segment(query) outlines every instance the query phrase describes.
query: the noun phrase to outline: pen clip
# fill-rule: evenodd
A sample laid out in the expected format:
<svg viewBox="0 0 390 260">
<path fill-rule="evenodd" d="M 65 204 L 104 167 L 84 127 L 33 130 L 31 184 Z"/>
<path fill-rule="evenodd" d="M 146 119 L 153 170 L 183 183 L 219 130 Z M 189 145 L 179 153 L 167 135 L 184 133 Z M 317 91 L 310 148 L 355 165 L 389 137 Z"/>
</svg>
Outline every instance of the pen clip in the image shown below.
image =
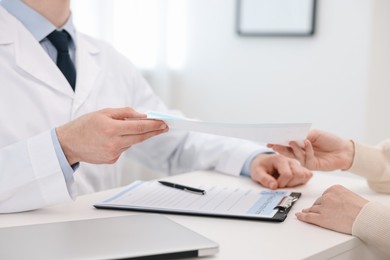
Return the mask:
<svg viewBox="0 0 390 260">
<path fill-rule="evenodd" d="M 205 191 L 201 190 L 197 190 L 185 188 L 183 188 L 183 190 L 189 192 L 194 193 L 200 195 L 204 195 L 205 193 Z"/>
<path fill-rule="evenodd" d="M 278 205 L 273 208 L 276 209 L 277 209 L 283 212 L 290 208 L 294 203 L 294 202 L 298 200 L 298 198 L 297 197 L 289 196 L 284 196 L 278 204 Z"/>
</svg>

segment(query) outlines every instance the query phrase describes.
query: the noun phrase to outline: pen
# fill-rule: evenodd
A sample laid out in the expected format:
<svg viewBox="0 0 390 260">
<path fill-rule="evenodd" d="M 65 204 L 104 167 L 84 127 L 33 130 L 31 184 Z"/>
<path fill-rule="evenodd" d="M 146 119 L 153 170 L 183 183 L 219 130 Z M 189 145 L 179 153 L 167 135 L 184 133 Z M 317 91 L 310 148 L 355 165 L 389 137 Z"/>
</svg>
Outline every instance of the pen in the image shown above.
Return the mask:
<svg viewBox="0 0 390 260">
<path fill-rule="evenodd" d="M 169 182 L 163 181 L 159 181 L 159 183 L 161 183 L 163 185 L 174 188 L 194 193 L 201 195 L 203 195 L 207 192 L 204 190 L 195 188 L 182 185 Z"/>
</svg>

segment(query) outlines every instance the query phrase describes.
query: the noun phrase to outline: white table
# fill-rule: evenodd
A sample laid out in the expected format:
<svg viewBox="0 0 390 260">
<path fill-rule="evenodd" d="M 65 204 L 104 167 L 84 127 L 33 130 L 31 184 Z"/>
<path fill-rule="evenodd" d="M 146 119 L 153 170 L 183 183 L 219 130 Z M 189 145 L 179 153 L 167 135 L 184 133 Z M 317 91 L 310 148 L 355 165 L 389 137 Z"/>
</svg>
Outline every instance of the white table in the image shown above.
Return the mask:
<svg viewBox="0 0 390 260">
<path fill-rule="evenodd" d="M 379 201 L 386 205 L 390 205 L 390 200 L 388 196 L 371 191 L 364 180 L 346 173 L 337 172 L 333 173 L 316 173 L 311 181 L 306 185 L 287 190 L 302 192 L 302 197 L 297 201 L 284 222 L 280 223 L 275 223 L 255 221 L 175 215 L 166 215 L 171 219 L 219 243 L 220 251 L 216 256 L 206 258 L 227 260 L 232 259 L 387 259 L 383 254 L 374 249 L 368 247 L 357 238 L 304 223 L 296 219 L 294 213 L 311 205 L 314 201 L 325 189 L 334 184 L 341 184 L 371 200 Z M 80 196 L 76 202 L 63 204 L 34 211 L 14 214 L 6 214 L 0 215 L 0 227 L 19 226 L 33 224 L 120 216 L 134 214 L 141 214 L 129 211 L 103 210 L 94 209 L 92 205 L 105 199 L 118 192 L 120 188 L 88 195 Z M 185 184 L 212 184 L 236 187 L 258 187 L 258 185 L 247 178 L 229 176 L 211 172 L 195 172 L 167 178 Z M 20 245 L 15 245 L 16 250 L 20 250 Z"/>
</svg>

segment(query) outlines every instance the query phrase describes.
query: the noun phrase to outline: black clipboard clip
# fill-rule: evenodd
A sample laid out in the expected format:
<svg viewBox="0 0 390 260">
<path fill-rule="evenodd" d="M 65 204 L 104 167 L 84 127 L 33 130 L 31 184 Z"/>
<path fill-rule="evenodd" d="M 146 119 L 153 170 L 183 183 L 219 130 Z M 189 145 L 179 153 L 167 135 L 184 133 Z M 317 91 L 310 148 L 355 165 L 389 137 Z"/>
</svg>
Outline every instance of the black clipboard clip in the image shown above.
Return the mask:
<svg viewBox="0 0 390 260">
<path fill-rule="evenodd" d="M 278 204 L 278 205 L 274 207 L 274 209 L 278 209 L 281 212 L 287 211 L 287 210 L 291 208 L 291 207 L 298 199 L 298 197 L 289 195 L 288 196 L 284 196 Z"/>
</svg>

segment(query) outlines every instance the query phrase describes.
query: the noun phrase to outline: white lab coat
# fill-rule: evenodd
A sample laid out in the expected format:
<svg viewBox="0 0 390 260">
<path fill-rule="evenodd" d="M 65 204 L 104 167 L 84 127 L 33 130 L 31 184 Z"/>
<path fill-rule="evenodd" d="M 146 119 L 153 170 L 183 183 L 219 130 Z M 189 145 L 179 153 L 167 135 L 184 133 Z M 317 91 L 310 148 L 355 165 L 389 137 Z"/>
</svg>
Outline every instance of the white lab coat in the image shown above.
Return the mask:
<svg viewBox="0 0 390 260">
<path fill-rule="evenodd" d="M 129 106 L 141 112 L 152 110 L 164 112 L 168 110 L 129 61 L 105 43 L 78 33 L 76 34 L 77 48 L 76 57 L 77 79 L 75 94 L 63 75 L 40 45 L 23 25 L 0 6 L 0 189 L 0 212 L 12 212 L 29 210 L 43 207 L 71 199 L 50 137 L 50 129 L 61 125 L 86 113 L 109 107 L 122 107 Z M 125 153 L 133 158 L 152 168 L 172 173 L 176 173 L 201 169 L 208 169 L 238 175 L 245 160 L 252 152 L 262 148 L 250 142 L 207 135 L 173 131 L 133 146 Z M 75 189 L 81 194 L 117 187 L 121 182 L 120 162 L 113 165 L 96 165 L 81 163 L 79 168 L 75 173 Z"/>
</svg>

